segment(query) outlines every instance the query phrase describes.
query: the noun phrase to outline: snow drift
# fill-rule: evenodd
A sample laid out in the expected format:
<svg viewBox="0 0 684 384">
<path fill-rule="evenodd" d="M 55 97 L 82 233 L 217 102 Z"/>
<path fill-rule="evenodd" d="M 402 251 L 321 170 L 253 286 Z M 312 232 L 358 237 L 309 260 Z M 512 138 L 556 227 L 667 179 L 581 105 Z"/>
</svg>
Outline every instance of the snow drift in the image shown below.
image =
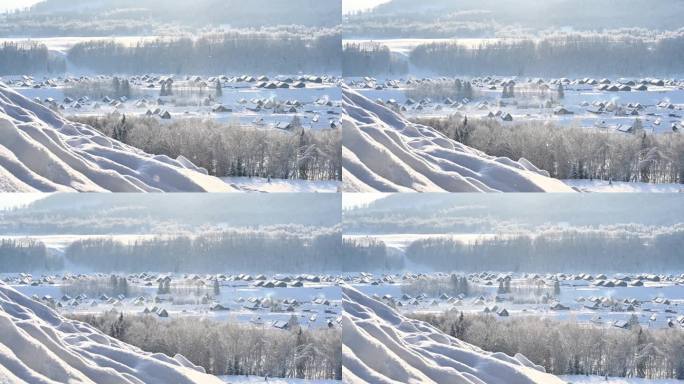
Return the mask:
<svg viewBox="0 0 684 384">
<path fill-rule="evenodd" d="M 564 384 L 562 380 L 544 372 L 543 368 L 536 366 L 520 354 L 513 357 L 500 353 L 490 353 L 451 337 L 423 322 L 405 318 L 386 305 L 367 296 L 348 286 L 343 286 L 343 380 L 347 383 L 363 383 L 394 384 L 398 383 L 509 384 Z"/>
<path fill-rule="evenodd" d="M 343 118 L 343 179 L 345 192 L 563 192 L 573 192 L 572 188 L 558 180 L 550 178 L 548 172 L 539 169 L 524 158 L 516 162 L 506 157 L 496 158 L 452 140 L 430 127 L 414 124 L 387 108 L 374 102 L 343 85 L 343 106 L 346 112 Z"/>
<path fill-rule="evenodd" d="M 99 192 L 107 191 L 116 192 L 225 192 L 234 190 L 218 178 L 208 176 L 206 170 L 197 167 L 183 157 L 175 160 L 163 155 L 154 156 L 105 136 L 86 125 L 69 122 L 58 114 L 42 105 L 26 98 L 0 82 L 0 192 L 45 192 L 66 191 Z"/>
<path fill-rule="evenodd" d="M 223 383 L 217 378 L 205 373 L 203 368 L 195 366 L 180 354 L 172 358 L 162 354 L 150 354 L 105 335 L 86 324 L 62 318 L 50 308 L 21 294 L 0 281 L 0 383 L 73 383 L 121 384 L 166 383 L 188 384 L 197 383 Z"/>
</svg>

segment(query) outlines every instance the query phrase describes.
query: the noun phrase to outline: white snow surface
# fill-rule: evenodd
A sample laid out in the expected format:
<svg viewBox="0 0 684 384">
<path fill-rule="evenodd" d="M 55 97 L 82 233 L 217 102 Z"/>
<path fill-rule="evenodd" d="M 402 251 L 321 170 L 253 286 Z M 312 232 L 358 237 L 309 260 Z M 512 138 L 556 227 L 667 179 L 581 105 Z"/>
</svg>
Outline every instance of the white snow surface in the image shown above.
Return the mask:
<svg viewBox="0 0 684 384">
<path fill-rule="evenodd" d="M 573 375 L 560 376 L 571 384 L 681 384 L 682 380 L 672 379 L 654 379 L 632 378 L 626 378 L 595 376 Z"/>
<path fill-rule="evenodd" d="M 222 177 L 221 179 L 226 183 L 243 191 L 250 192 L 279 193 L 335 193 L 340 189 L 341 182 L 336 180 L 314 180 L 278 179 L 274 178 L 270 179 L 257 177 Z"/>
<path fill-rule="evenodd" d="M 0 82 L 0 192 L 53 192 L 68 191 L 91 192 L 229 192 L 235 190 L 217 178 L 208 176 L 206 170 L 195 166 L 185 158 L 173 159 L 163 155 L 151 155 L 105 136 L 87 125 L 72 123 L 53 111 L 24 97 Z"/>
<path fill-rule="evenodd" d="M 511 357 L 502 353 L 490 353 L 449 336 L 426 323 L 406 318 L 384 304 L 367 296 L 348 286 L 342 286 L 343 302 L 343 382 L 348 383 L 365 383 L 392 384 L 401 383 L 506 384 L 563 384 L 563 380 L 544 372 L 543 368 L 535 365 L 522 355 Z"/>
<path fill-rule="evenodd" d="M 223 383 L 220 379 L 205 373 L 203 368 L 194 365 L 180 354 L 172 358 L 162 354 L 151 354 L 107 336 L 87 324 L 63 318 L 50 308 L 23 295 L 0 281 L 0 382 L 9 384 L 22 383 L 51 384 L 55 383 L 140 384 L 170 383 L 185 384 L 201 383 L 214 384 Z"/>
<path fill-rule="evenodd" d="M 296 379 L 274 378 L 270 377 L 266 378 L 257 376 L 219 376 L 225 383 L 232 384 L 257 383 L 264 384 L 339 384 L 341 381 L 331 380 L 314 380 Z"/>
<path fill-rule="evenodd" d="M 659 184 L 655 184 L 639 182 L 623 182 L 599 180 L 575 179 L 563 180 L 565 183 L 583 192 L 619 193 L 684 193 L 684 184 L 665 183 Z"/>
<path fill-rule="evenodd" d="M 343 174 L 344 192 L 570 192 L 575 191 L 560 180 L 550 178 L 548 172 L 538 169 L 526 159 L 521 159 L 517 162 L 505 157 L 494 157 L 450 139 L 432 128 L 412 123 L 393 111 L 369 99 L 342 84 L 344 114 L 343 119 Z"/>
</svg>

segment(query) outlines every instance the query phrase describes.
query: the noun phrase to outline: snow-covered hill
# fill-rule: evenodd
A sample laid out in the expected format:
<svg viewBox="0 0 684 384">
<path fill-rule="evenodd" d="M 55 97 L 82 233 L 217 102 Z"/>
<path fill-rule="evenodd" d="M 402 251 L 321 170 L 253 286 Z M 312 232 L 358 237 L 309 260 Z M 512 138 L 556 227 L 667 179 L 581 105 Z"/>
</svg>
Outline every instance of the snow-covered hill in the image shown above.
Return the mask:
<svg viewBox="0 0 684 384">
<path fill-rule="evenodd" d="M 425 323 L 403 317 L 389 307 L 348 286 L 343 286 L 343 380 L 347 383 L 364 383 L 393 384 L 397 383 L 512 384 L 564 384 L 562 380 L 545 372 L 521 355 L 511 357 L 502 353 L 490 353 L 451 337 Z"/>
<path fill-rule="evenodd" d="M 206 170 L 197 167 L 188 160 L 182 157 L 175 160 L 163 155 L 151 155 L 105 136 L 88 126 L 69 122 L 58 114 L 40 104 L 28 99 L 0 83 L 0 192 L 43 192 L 66 191 L 99 192 L 105 191 L 118 192 L 227 192 L 235 190 L 219 179 L 207 175 Z"/>
<path fill-rule="evenodd" d="M 171 358 L 162 354 L 151 354 L 107 336 L 85 324 L 63 318 L 50 308 L 23 295 L 0 281 L 0 382 L 9 384 L 20 383 L 42 383 L 153 384 L 177 383 L 182 384 L 205 383 L 223 383 L 217 378 L 205 373 L 203 368 L 195 366 L 181 355 Z"/>
<path fill-rule="evenodd" d="M 452 140 L 431 128 L 411 123 L 398 114 L 343 85 L 343 106 L 346 112 L 343 118 L 343 179 L 345 192 L 518 192 L 573 192 L 572 188 L 560 181 L 549 177 L 547 172 L 539 169 L 524 158 L 516 162 L 508 158 L 496 158 Z"/>
</svg>

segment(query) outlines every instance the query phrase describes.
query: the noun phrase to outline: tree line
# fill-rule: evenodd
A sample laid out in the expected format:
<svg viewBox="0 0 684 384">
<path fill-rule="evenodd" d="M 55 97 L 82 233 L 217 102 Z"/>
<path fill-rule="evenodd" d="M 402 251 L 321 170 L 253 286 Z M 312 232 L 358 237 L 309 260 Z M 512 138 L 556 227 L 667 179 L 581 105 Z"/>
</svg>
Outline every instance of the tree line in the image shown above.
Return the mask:
<svg viewBox="0 0 684 384">
<path fill-rule="evenodd" d="M 387 46 L 377 43 L 345 43 L 343 48 L 342 61 L 342 72 L 343 76 L 370 76 L 382 74 L 403 74 L 408 72 L 408 65 L 406 61 L 396 58 L 391 52 Z"/>
<path fill-rule="evenodd" d="M 343 238 L 342 243 L 342 261 L 343 271 L 348 272 L 364 272 L 375 271 L 398 270 L 403 268 L 403 261 L 402 257 L 393 256 L 389 254 L 385 243 L 379 240 L 371 238 Z"/>
<path fill-rule="evenodd" d="M 591 34 L 576 34 L 572 35 L 553 36 L 537 40 L 525 39 L 513 41 L 489 42 L 474 48 L 452 43 L 437 42 L 420 45 L 410 52 L 410 62 L 418 67 L 444 75 L 470 75 L 474 76 L 489 75 L 520 76 L 565 76 L 578 75 L 582 76 L 614 74 L 620 76 L 646 76 L 678 74 L 682 72 L 684 56 L 684 36 L 680 34 L 669 35 L 653 41 L 640 37 Z"/>
<path fill-rule="evenodd" d="M 302 27 L 292 27 L 288 29 L 239 30 L 203 35 L 197 38 L 188 37 L 138 42 L 134 45 L 126 45 L 112 41 L 90 41 L 77 44 L 68 51 L 68 59 L 75 64 L 103 73 L 126 73 L 131 74 L 154 73 L 272 73 L 286 73 L 317 72 L 340 73 L 341 40 L 339 31 L 334 29 L 310 29 Z"/>
<path fill-rule="evenodd" d="M 444 294 L 454 297 L 461 295 L 468 297 L 482 294 L 483 290 L 471 286 L 466 276 L 451 273 L 449 276 L 423 276 L 419 278 L 411 280 L 407 283 L 402 285 L 401 291 L 415 297 L 422 294 L 434 297 Z"/>
<path fill-rule="evenodd" d="M 296 125 L 288 132 L 230 123 L 224 123 L 212 120 L 180 119 L 166 124 L 153 117 L 122 116 L 109 114 L 101 117 L 95 116 L 71 117 L 71 120 L 89 125 L 106 135 L 149 153 L 163 154 L 175 159 L 181 155 L 189 159 L 196 165 L 207 169 L 211 175 L 220 177 L 233 176 L 240 176 L 288 179 L 319 180 L 341 180 L 341 135 L 338 129 L 308 129 L 295 121 Z"/>
<path fill-rule="evenodd" d="M 658 134 L 649 134 L 638 130 L 631 134 L 600 129 L 588 129 L 574 126 L 566 127 L 551 123 L 531 121 L 504 124 L 494 119 L 469 119 L 464 124 L 464 116 L 458 113 L 445 118 L 417 118 L 415 122 L 433 127 L 453 139 L 482 151 L 492 156 L 516 159 L 525 158 L 541 169 L 548 171 L 552 177 L 560 179 L 590 179 L 632 182 L 659 183 L 684 183 L 684 135 L 677 132 Z"/>
<path fill-rule="evenodd" d="M 632 318 L 629 330 L 607 327 L 589 326 L 571 321 L 564 321 L 532 316 L 516 317 L 500 322 L 495 316 L 482 314 L 465 314 L 456 310 L 450 310 L 440 314 L 428 313 L 412 314 L 411 317 L 428 322 L 447 334 L 491 352 L 502 352 L 511 356 L 520 353 L 536 364 L 544 367 L 547 372 L 558 375 L 592 375 L 654 379 L 684 379 L 684 332 L 677 329 L 651 329 L 642 327 Z"/>
<path fill-rule="evenodd" d="M 163 353 L 168 356 L 183 355 L 196 365 L 204 367 L 208 373 L 215 375 L 248 375 L 315 380 L 341 380 L 342 361 L 341 350 L 341 328 L 307 329 L 300 327 L 295 316 L 290 320 L 288 330 L 283 330 L 233 322 L 222 322 L 184 318 L 175 318 L 165 322 L 152 316 L 126 315 L 112 311 L 99 315 L 70 315 L 74 319 L 85 322 L 97 328 L 108 335 L 152 353 Z"/>
<path fill-rule="evenodd" d="M 0 272 L 5 273 L 17 273 L 31 271 L 57 269 L 63 266 L 61 261 L 49 255 L 45 246 L 42 242 L 29 239 L 16 240 L 12 239 L 0 239 Z"/>
<path fill-rule="evenodd" d="M 684 270 L 684 264 L 679 251 L 684 245 L 684 227 L 677 225 L 669 229 L 651 229 L 647 232 L 634 232 L 627 229 L 610 230 L 578 228 L 540 231 L 534 234 L 504 235 L 464 242 L 450 238 L 433 238 L 418 240 L 410 244 L 406 250 L 407 260 L 444 271 L 480 271 L 484 270 L 541 272 L 556 271 L 575 272 L 598 271 L 640 272 L 649 271 L 655 272 Z"/>
<path fill-rule="evenodd" d="M 38 73 L 64 73 L 66 65 L 63 59 L 52 56 L 45 45 L 36 43 L 26 43 L 4 42 L 0 45 L 0 75 L 18 75 Z"/>
<path fill-rule="evenodd" d="M 113 298 L 122 295 L 125 297 L 131 297 L 144 294 L 144 290 L 129 283 L 126 277 L 112 274 L 108 277 L 94 276 L 90 276 L 86 278 L 73 279 L 67 284 L 60 285 L 60 293 L 74 297 L 84 294 L 90 297 L 98 297 L 103 294 Z"/>
<path fill-rule="evenodd" d="M 538 76 L 549 77 L 572 76 L 604 76 L 608 75 L 623 76 L 669 76 L 681 73 L 684 56 L 684 34 L 677 32 L 656 35 L 650 34 L 614 31 L 613 33 L 595 34 L 590 33 L 554 35 L 542 38 L 525 38 L 496 41 L 487 41 L 475 47 L 452 41 L 440 41 L 421 44 L 412 49 L 407 60 L 391 53 L 388 47 L 379 43 L 345 43 L 342 53 L 343 75 L 349 76 L 404 75 L 409 72 L 409 65 L 444 76 Z"/>
<path fill-rule="evenodd" d="M 405 92 L 406 96 L 413 99 L 415 101 L 419 101 L 425 98 L 446 100 L 448 98 L 455 101 L 466 98 L 471 99 L 478 93 L 473 87 L 471 82 L 467 80 L 455 79 L 445 79 L 436 81 L 422 81 L 409 87 Z"/>
<path fill-rule="evenodd" d="M 66 260 L 77 265 L 97 271 L 141 272 L 146 271 L 157 271 L 207 273 L 219 271 L 231 271 L 248 273 L 274 271 L 282 273 L 322 272 L 341 269 L 339 254 L 341 238 L 339 230 L 335 228 L 305 228 L 292 225 L 267 230 L 234 230 L 200 235 L 193 237 L 186 236 L 160 237 L 126 243 L 109 238 L 89 239 L 75 241 L 66 248 L 65 253 Z"/>
</svg>

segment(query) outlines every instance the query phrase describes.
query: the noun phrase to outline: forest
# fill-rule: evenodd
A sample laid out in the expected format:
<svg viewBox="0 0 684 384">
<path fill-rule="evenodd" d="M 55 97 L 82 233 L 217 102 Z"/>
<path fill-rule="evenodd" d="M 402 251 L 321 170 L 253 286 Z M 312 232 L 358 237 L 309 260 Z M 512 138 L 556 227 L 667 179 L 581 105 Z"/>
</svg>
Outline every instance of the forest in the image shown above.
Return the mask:
<svg viewBox="0 0 684 384">
<path fill-rule="evenodd" d="M 385 243 L 379 240 L 370 238 L 343 238 L 342 243 L 342 264 L 344 272 L 361 272 L 385 270 L 397 270 L 403 268 L 403 261 L 401 257 L 393 257 L 389 255 Z"/>
<path fill-rule="evenodd" d="M 530 39 L 511 40 L 486 43 L 474 48 L 452 43 L 436 42 L 419 45 L 411 51 L 410 62 L 415 66 L 443 75 L 463 75 L 478 76 L 485 75 L 554 77 L 575 75 L 584 76 L 596 75 L 639 76 L 671 75 L 681 73 L 684 59 L 684 34 L 674 33 L 654 41 L 641 37 L 599 34 L 580 34 L 552 36 L 534 40 Z"/>
<path fill-rule="evenodd" d="M 663 272 L 684 271 L 684 264 L 679 251 L 684 245 L 684 226 L 677 224 L 670 228 L 642 228 L 637 230 L 637 226 L 611 230 L 598 228 L 594 229 L 584 228 L 539 230 L 535 233 L 502 235 L 465 242 L 449 238 L 433 238 L 417 240 L 409 245 L 406 250 L 406 260 L 438 270 L 472 272 L 481 270 L 527 272 L 549 272 L 553 271 L 576 272 L 596 271 L 609 272 Z"/>
<path fill-rule="evenodd" d="M 76 265 L 96 271 L 109 271 L 132 272 L 155 271 L 209 273 L 219 271 L 251 273 L 258 272 L 298 273 L 311 272 L 337 271 L 341 269 L 339 255 L 341 234 L 338 228 L 316 228 L 292 225 L 266 228 L 234 230 L 190 236 L 156 237 L 152 239 L 138 240 L 126 243 L 107 238 L 77 240 L 70 244 L 65 251 L 66 260 Z"/>
<path fill-rule="evenodd" d="M 344 43 L 342 57 L 342 72 L 343 76 L 370 76 L 383 74 L 392 75 L 400 75 L 408 72 L 408 63 L 404 60 L 398 59 L 392 54 L 387 46 L 377 43 Z"/>
<path fill-rule="evenodd" d="M 88 323 L 108 335 L 149 352 L 166 354 L 168 356 L 183 355 L 195 364 L 204 367 L 208 373 L 215 375 L 249 375 L 317 380 L 322 379 L 340 380 L 342 367 L 341 344 L 341 328 L 313 329 L 301 328 L 296 317 L 291 317 L 287 330 L 259 327 L 249 324 L 245 324 L 188 318 L 174 318 L 167 322 L 151 316 L 125 315 L 113 311 L 98 315 L 70 315 L 74 319 Z"/>
<path fill-rule="evenodd" d="M 41 270 L 59 269 L 63 267 L 62 260 L 49 256 L 47 249 L 43 243 L 32 240 L 26 240 L 0 239 L 0 273 L 18 273 L 30 271 Z"/>
<path fill-rule="evenodd" d="M 536 76 L 540 77 L 601 76 L 635 77 L 644 76 L 670 76 L 682 73 L 684 69 L 681 64 L 684 59 L 684 34 L 678 31 L 661 34 L 608 34 L 600 33 L 551 34 L 541 38 L 532 37 L 514 38 L 483 42 L 475 47 L 451 41 L 426 42 L 417 46 L 410 51 L 408 62 L 402 62 L 385 47 L 378 43 L 346 43 L 342 52 L 343 72 L 345 76 L 406 75 L 410 64 L 421 70 L 444 76 Z"/>
<path fill-rule="evenodd" d="M 515 317 L 500 322 L 494 315 L 476 314 L 465 314 L 456 310 L 450 310 L 439 314 L 411 314 L 413 318 L 428 322 L 447 334 L 491 352 L 502 352 L 512 356 L 519 352 L 536 364 L 544 367 L 548 372 L 559 375 L 590 375 L 655 379 L 684 379 L 684 333 L 676 329 L 655 329 L 643 328 L 636 322 L 628 329 L 589 326 L 572 322 L 532 316 Z"/>
<path fill-rule="evenodd" d="M 48 74 L 55 73 L 64 73 L 66 64 L 63 59 L 58 57 L 51 55 L 46 46 L 38 43 L 23 43 L 3 42 L 0 46 L 0 75 L 20 75 L 32 73 L 44 73 Z"/>
<path fill-rule="evenodd" d="M 417 84 L 413 84 L 405 90 L 406 97 L 416 100 L 421 100 L 425 98 L 440 100 L 450 98 L 455 100 L 472 99 L 476 96 L 481 96 L 477 89 L 474 89 L 471 82 L 467 80 L 457 79 L 444 79 L 437 81 L 421 82 Z"/>
<path fill-rule="evenodd" d="M 201 35 L 197 38 L 185 37 L 138 42 L 134 47 L 111 41 L 92 41 L 75 44 L 68 52 L 68 59 L 75 64 L 102 73 L 124 73 L 129 74 L 162 73 L 187 74 L 248 73 L 266 73 L 293 74 L 306 72 L 328 73 L 335 74 L 340 72 L 341 50 L 340 32 L 336 29 L 315 29 L 293 26 L 286 28 L 266 28 L 255 30 L 233 30 Z"/>
<path fill-rule="evenodd" d="M 162 154 L 176 159 L 181 155 L 189 159 L 196 165 L 207 169 L 211 175 L 220 177 L 239 176 L 287 179 L 320 180 L 341 180 L 341 136 L 339 130 L 333 129 L 316 130 L 303 127 L 296 118 L 292 130 L 287 132 L 273 129 L 264 129 L 254 126 L 247 126 L 236 123 L 224 123 L 213 120 L 189 119 L 175 120 L 167 124 L 153 117 L 132 117 L 108 114 L 104 116 L 92 116 L 70 117 L 71 120 L 89 125 L 106 135 L 149 153 Z"/>
<path fill-rule="evenodd" d="M 684 136 L 676 132 L 661 134 L 648 134 L 642 130 L 631 134 L 599 129 L 590 129 L 574 126 L 567 127 L 552 123 L 535 121 L 514 122 L 510 124 L 504 124 L 494 119 L 469 119 L 467 126 L 463 124 L 464 118 L 462 114 L 455 114 L 445 118 L 416 118 L 415 122 L 433 127 L 451 138 L 471 147 L 478 149 L 492 156 L 516 159 L 525 158 L 541 169 L 548 171 L 552 177 L 560 179 L 588 179 L 652 183 L 684 183 Z"/>
</svg>

